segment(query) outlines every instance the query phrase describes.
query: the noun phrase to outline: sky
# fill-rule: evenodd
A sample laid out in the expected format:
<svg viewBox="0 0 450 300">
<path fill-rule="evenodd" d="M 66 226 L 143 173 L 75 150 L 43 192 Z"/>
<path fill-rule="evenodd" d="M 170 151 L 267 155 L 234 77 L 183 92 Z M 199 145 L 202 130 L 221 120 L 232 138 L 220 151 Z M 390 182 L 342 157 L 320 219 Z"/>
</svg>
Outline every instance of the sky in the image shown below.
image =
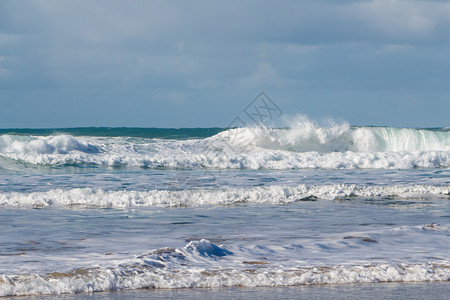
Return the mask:
<svg viewBox="0 0 450 300">
<path fill-rule="evenodd" d="M 280 108 L 287 119 L 303 114 L 318 122 L 331 119 L 357 125 L 412 127 L 450 127 L 450 1 L 349 0 L 215 1 L 79 1 L 22 1 L 0 0 L 0 128 L 51 128 L 92 126 L 167 127 L 225 127 L 236 117 L 242 116 L 244 108 L 263 90 Z"/>
</svg>

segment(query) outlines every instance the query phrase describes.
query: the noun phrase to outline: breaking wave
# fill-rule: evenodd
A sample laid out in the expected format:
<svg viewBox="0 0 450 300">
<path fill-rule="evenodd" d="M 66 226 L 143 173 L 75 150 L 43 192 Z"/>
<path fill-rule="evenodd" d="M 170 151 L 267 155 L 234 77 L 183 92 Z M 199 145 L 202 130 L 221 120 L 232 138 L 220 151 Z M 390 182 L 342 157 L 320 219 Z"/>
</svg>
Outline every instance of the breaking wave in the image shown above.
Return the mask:
<svg viewBox="0 0 450 300">
<path fill-rule="evenodd" d="M 266 149 L 277 150 L 284 150 L 298 152 L 306 152 L 315 151 L 320 153 L 337 152 L 395 152 L 450 151 L 450 129 L 424 129 L 381 127 L 352 127 L 345 123 L 330 122 L 324 127 L 301 115 L 287 129 L 253 128 L 238 128 L 225 131 L 218 134 L 214 138 L 225 140 L 236 147 L 248 140 L 248 144 Z"/>
<path fill-rule="evenodd" d="M 79 188 L 67 190 L 55 189 L 42 192 L 30 192 L 26 193 L 16 192 L 6 192 L 0 193 L 0 207 L 12 207 L 25 208 L 42 207 L 54 205 L 71 206 L 77 205 L 103 207 L 137 207 L 154 206 L 171 207 L 229 205 L 244 203 L 263 204 L 283 204 L 318 199 L 316 198 L 332 200 L 344 197 L 379 197 L 422 198 L 430 196 L 448 198 L 450 194 L 450 186 L 413 185 L 371 186 L 343 185 L 321 185 L 313 186 L 300 185 L 296 186 L 265 186 L 246 189 L 242 188 L 230 188 L 219 190 L 193 190 L 173 191 L 163 190 L 141 191 L 105 191 L 100 189 L 84 188 Z"/>
<path fill-rule="evenodd" d="M 237 286 L 255 287 L 260 286 L 286 286 L 318 284 L 391 282 L 445 281 L 450 279 L 450 267 L 446 262 L 409 264 L 404 263 L 356 265 L 310 266 L 284 267 L 276 262 L 272 262 L 266 258 L 248 261 L 221 245 L 216 245 L 207 240 L 203 239 L 196 241 L 192 241 L 182 248 L 162 248 L 147 252 L 134 258 L 122 261 L 111 266 L 99 266 L 91 268 L 83 268 L 39 274 L 6 274 L 0 276 L 0 296 L 15 296 L 93 292 L 117 290 L 153 288 L 203 288 Z"/>
<path fill-rule="evenodd" d="M 384 169 L 437 168 L 450 168 L 450 129 L 422 129 L 379 127 L 352 127 L 345 123 L 321 126 L 303 117 L 289 128 L 283 129 L 275 129 L 254 127 L 228 129 L 207 138 L 181 140 L 122 137 L 104 137 L 59 135 L 55 136 L 0 135 L 0 158 L 13 160 L 23 163 L 35 165 L 65 165 L 132 166 L 150 168 L 194 169 L 199 168 L 228 169 L 293 169 L 314 168 L 345 169 L 363 168 Z"/>
</svg>

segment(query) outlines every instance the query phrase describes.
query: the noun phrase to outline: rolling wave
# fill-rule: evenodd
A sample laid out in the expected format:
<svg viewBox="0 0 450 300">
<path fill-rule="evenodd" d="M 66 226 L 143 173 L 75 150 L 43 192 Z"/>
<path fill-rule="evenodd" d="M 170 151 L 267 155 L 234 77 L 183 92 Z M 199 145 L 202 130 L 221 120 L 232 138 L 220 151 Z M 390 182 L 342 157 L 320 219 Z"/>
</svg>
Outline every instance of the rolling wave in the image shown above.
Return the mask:
<svg viewBox="0 0 450 300">
<path fill-rule="evenodd" d="M 282 266 L 289 263 L 284 258 L 281 264 L 276 258 L 273 262 L 270 258 L 252 255 L 251 249 L 234 247 L 231 252 L 227 246 L 215 244 L 203 239 L 190 242 L 183 248 L 164 248 L 156 249 L 130 259 L 117 262 L 109 266 L 99 266 L 91 268 L 80 268 L 69 270 L 59 270 L 47 273 L 31 274 L 10 274 L 0 276 L 0 296 L 15 296 L 74 293 L 151 288 L 203 288 L 235 286 L 289 286 L 315 284 L 394 282 L 448 281 L 450 274 L 450 269 L 447 261 L 436 263 L 425 262 L 412 264 L 386 263 L 355 265 L 304 266 L 300 265 Z M 288 251 L 294 256 L 303 249 L 298 245 L 277 245 L 276 251 Z M 373 242 L 365 246 L 375 246 Z M 267 247 L 259 247 L 260 251 Z M 357 247 L 357 243 L 352 247 Z"/>
<path fill-rule="evenodd" d="M 327 126 L 320 126 L 307 119 L 303 119 L 289 128 L 277 129 L 254 127 L 228 129 L 206 138 L 177 140 L 171 139 L 159 139 L 140 137 L 110 137 L 62 135 L 50 136 L 15 135 L 8 134 L 0 136 L 0 158 L 11 159 L 24 163 L 38 165 L 65 165 L 135 166 L 149 168 L 184 168 L 191 169 L 202 168 L 225 169 L 291 169 L 314 168 L 348 169 L 357 168 L 392 169 L 431 168 L 450 168 L 450 129 L 421 129 L 382 127 L 351 127 L 347 124 L 334 124 Z"/>
<path fill-rule="evenodd" d="M 302 201 L 310 201 L 318 198 L 332 200 L 347 197 L 367 197 L 377 198 L 388 197 L 409 198 L 443 197 L 447 199 L 450 195 L 450 186 L 413 185 L 368 186 L 344 185 L 324 185 L 308 186 L 304 185 L 292 186 L 265 186 L 246 189 L 242 188 L 230 188 L 219 190 L 192 190 L 174 191 L 162 190 L 140 191 L 105 191 L 100 189 L 84 188 L 77 188 L 68 190 L 54 189 L 42 192 L 6 192 L 0 193 L 0 207 L 35 208 L 55 205 L 64 206 L 126 207 L 150 207 L 154 206 L 165 207 L 171 207 L 231 205 L 244 203 L 255 204 L 284 204 Z"/>
</svg>

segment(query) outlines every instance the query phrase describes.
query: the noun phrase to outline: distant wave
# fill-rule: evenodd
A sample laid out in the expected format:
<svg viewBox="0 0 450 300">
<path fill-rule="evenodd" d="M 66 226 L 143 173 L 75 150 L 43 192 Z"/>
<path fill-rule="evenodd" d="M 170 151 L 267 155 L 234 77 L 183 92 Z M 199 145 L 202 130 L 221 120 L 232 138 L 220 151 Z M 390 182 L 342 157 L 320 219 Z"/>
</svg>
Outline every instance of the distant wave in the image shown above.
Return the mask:
<svg viewBox="0 0 450 300">
<path fill-rule="evenodd" d="M 105 191 L 100 189 L 80 188 L 67 190 L 55 189 L 42 192 L 30 192 L 26 193 L 16 192 L 6 192 L 0 193 L 0 207 L 34 208 L 55 205 L 71 206 L 122 207 L 155 206 L 173 207 L 229 205 L 244 203 L 263 204 L 283 204 L 301 201 L 310 201 L 318 198 L 334 200 L 344 197 L 371 197 L 375 198 L 386 197 L 412 198 L 441 197 L 448 199 L 450 195 L 450 186 L 411 185 L 368 186 L 346 185 L 319 185 L 313 186 L 300 185 L 296 186 L 268 186 L 245 189 L 241 188 L 232 188 L 217 190 L 193 190 L 173 191 L 163 190 L 141 191 Z"/>
<path fill-rule="evenodd" d="M 194 139 L 161 139 L 137 137 L 103 137 L 58 135 L 42 136 L 5 134 L 0 136 L 0 158 L 14 160 L 22 163 L 40 165 L 65 165 L 135 166 L 149 168 L 171 168 L 256 169 L 291 169 L 314 168 L 346 169 L 359 168 L 388 169 L 432 168 L 450 168 L 450 129 L 420 129 L 381 127 L 351 127 L 345 123 L 320 126 L 306 118 L 300 118 L 288 129 L 275 129 L 256 127 L 237 128 L 225 130 L 209 137 Z"/>
<path fill-rule="evenodd" d="M 150 128 L 128 127 L 78 127 L 74 128 L 57 128 L 35 129 L 0 129 L 0 135 L 38 136 L 46 136 L 65 135 L 99 137 L 129 137 L 148 138 L 171 139 L 194 139 L 210 137 L 224 130 L 223 128 L 214 127 L 212 128 Z"/>
</svg>

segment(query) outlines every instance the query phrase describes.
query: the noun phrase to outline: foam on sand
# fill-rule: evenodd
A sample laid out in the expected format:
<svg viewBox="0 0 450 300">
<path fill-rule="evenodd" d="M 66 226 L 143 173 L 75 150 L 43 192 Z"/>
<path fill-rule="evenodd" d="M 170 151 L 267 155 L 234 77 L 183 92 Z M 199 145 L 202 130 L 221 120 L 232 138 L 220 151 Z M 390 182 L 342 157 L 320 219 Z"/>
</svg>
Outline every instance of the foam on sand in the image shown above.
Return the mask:
<svg viewBox="0 0 450 300">
<path fill-rule="evenodd" d="M 223 245 L 216 245 L 205 239 L 197 241 L 192 241 L 181 249 L 165 248 L 154 250 L 110 266 L 101 266 L 52 272 L 41 274 L 6 274 L 0 276 L 0 296 L 11 296 L 74 293 L 149 288 L 203 288 L 237 286 L 253 287 L 258 286 L 287 286 L 313 284 L 359 283 L 381 282 L 428 281 L 444 281 L 450 279 L 450 265 L 445 263 L 347 265 L 296 267 L 286 267 L 270 261 L 243 261 Z"/>
</svg>

